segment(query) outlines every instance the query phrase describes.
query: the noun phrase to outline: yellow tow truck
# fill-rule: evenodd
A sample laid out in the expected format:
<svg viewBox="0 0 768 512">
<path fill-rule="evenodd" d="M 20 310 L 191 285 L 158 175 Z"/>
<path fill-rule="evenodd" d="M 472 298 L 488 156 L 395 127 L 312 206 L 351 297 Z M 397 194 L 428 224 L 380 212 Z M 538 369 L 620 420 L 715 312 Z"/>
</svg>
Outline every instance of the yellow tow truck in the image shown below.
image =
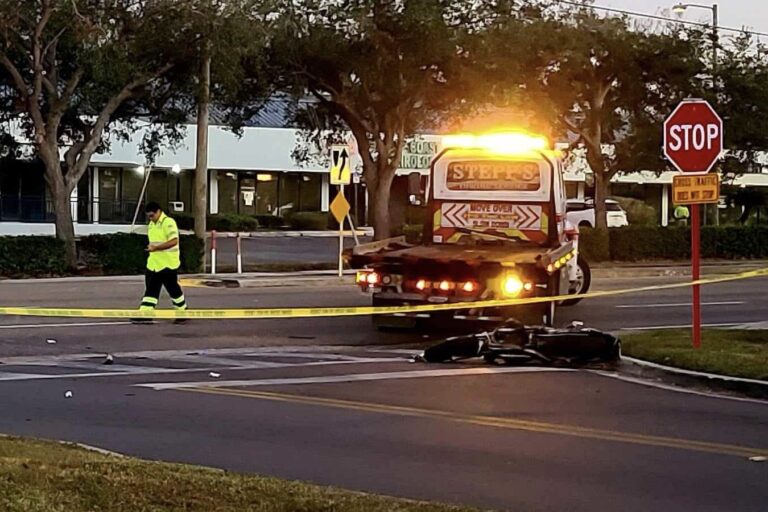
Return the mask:
<svg viewBox="0 0 768 512">
<path fill-rule="evenodd" d="M 461 303 L 468 306 L 457 310 L 373 316 L 377 327 L 412 327 L 421 318 L 467 320 L 503 321 L 512 318 L 527 324 L 553 325 L 557 303 L 548 302 L 489 308 L 473 307 L 471 302 L 586 293 L 589 285 L 589 266 L 578 254 L 578 230 L 566 222 L 566 198 L 561 154 L 552 148 L 546 137 L 522 131 L 450 135 L 443 138 L 442 149 L 432 161 L 426 183 L 415 173 L 409 177 L 410 202 L 428 209 L 421 244 L 409 244 L 401 237 L 359 245 L 346 253 L 350 266 L 357 269 L 356 285 L 371 295 L 373 306 Z M 575 296 L 566 303 L 579 301 Z"/>
</svg>

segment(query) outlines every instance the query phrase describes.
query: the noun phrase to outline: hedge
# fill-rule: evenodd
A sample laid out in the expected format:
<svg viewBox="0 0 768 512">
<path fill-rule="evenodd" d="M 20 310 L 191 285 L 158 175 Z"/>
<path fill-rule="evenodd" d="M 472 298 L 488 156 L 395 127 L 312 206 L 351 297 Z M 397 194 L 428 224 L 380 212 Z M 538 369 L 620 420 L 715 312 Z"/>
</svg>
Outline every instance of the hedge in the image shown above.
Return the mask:
<svg viewBox="0 0 768 512">
<path fill-rule="evenodd" d="M 287 218 L 288 222 L 291 228 L 295 230 L 325 230 L 329 228 L 330 221 L 329 220 L 330 214 L 321 212 L 296 212 L 291 214 Z"/>
<path fill-rule="evenodd" d="M 667 260 L 690 259 L 690 227 L 629 226 L 624 228 L 610 229 L 602 232 L 594 229 L 581 229 L 579 249 L 589 261 L 613 260 L 618 261 Z M 701 230 L 701 253 L 703 258 L 736 259 L 768 258 L 768 226 L 704 226 Z"/>
<path fill-rule="evenodd" d="M 21 277 L 34 276 L 41 277 L 62 275 L 66 273 L 67 267 L 65 256 L 65 244 L 54 237 L 46 236 L 5 236 L 0 238 L 0 276 L 11 277 Z"/>
<path fill-rule="evenodd" d="M 146 235 L 119 233 L 107 235 L 94 235 L 81 238 L 77 243 L 79 260 L 82 271 L 89 274 L 99 273 L 115 275 L 127 275 L 143 273 L 146 265 L 146 251 L 147 239 Z M 18 237 L 0 237 L 0 276 L 9 277 L 35 277 L 60 276 L 68 273 L 63 242 L 51 236 L 20 236 Z M 186 273 L 202 272 L 203 242 L 192 236 L 181 236 L 181 254 L 182 264 L 180 271 Z"/>
<path fill-rule="evenodd" d="M 259 221 L 255 216 L 227 213 L 208 216 L 206 220 L 206 227 L 208 231 L 214 230 L 222 232 L 248 232 L 255 231 L 260 225 Z M 179 228 L 186 230 L 194 230 L 194 218 L 191 214 L 185 213 L 177 213 L 170 216 L 175 219 Z M 265 217 L 273 217 L 271 216 L 262 216 Z"/>
</svg>

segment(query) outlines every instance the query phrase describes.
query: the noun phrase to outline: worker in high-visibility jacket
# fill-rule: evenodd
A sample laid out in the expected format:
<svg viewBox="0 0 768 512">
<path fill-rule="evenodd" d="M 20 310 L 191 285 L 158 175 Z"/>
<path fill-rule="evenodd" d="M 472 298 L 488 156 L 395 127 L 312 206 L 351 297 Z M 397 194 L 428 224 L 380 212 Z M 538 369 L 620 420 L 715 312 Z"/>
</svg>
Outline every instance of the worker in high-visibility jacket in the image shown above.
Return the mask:
<svg viewBox="0 0 768 512">
<path fill-rule="evenodd" d="M 149 242 L 147 247 L 148 255 L 145 279 L 146 288 L 140 307 L 140 311 L 151 311 L 157 306 L 162 287 L 164 287 L 170 296 L 173 307 L 177 310 L 186 310 L 187 306 L 183 291 L 178 281 L 178 270 L 180 266 L 180 257 L 179 234 L 177 224 L 174 219 L 165 214 L 157 203 L 151 202 L 146 205 L 145 211 L 149 221 L 148 228 L 148 236 Z"/>
</svg>

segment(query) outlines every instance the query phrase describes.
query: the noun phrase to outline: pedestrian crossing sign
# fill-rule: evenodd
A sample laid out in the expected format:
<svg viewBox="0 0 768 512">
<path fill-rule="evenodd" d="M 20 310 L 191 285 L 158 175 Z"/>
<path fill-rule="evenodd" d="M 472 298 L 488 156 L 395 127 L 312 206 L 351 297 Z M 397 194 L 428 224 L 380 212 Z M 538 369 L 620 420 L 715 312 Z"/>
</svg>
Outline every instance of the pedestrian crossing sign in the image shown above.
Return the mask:
<svg viewBox="0 0 768 512">
<path fill-rule="evenodd" d="M 331 159 L 330 180 L 330 184 L 335 185 L 347 185 L 351 183 L 351 178 L 350 153 L 346 145 L 334 145 L 331 149 Z"/>
</svg>

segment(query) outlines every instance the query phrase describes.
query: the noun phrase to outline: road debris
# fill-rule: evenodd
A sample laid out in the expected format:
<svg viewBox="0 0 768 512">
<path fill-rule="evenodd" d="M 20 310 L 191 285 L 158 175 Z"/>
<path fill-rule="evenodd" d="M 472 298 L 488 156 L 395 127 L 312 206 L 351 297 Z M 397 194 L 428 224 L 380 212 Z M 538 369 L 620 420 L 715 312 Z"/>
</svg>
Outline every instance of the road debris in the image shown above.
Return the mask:
<svg viewBox="0 0 768 512">
<path fill-rule="evenodd" d="M 57 340 L 49 338 L 50 339 L 46 339 L 46 343 L 49 344 L 56 344 L 57 342 Z"/>
<path fill-rule="evenodd" d="M 210 372 L 209 375 L 212 378 L 220 378 L 221 376 L 221 374 L 216 372 Z"/>
<path fill-rule="evenodd" d="M 753 462 L 764 462 L 768 460 L 768 457 L 764 456 L 754 456 L 749 458 L 749 460 Z"/>
<path fill-rule="evenodd" d="M 71 398 L 73 395 L 72 391 L 69 391 L 69 390 L 64 393 L 65 398 Z"/>
<path fill-rule="evenodd" d="M 566 328 L 558 329 L 540 326 L 526 326 L 514 320 L 510 321 L 491 331 L 485 331 L 474 334 L 449 338 L 426 349 L 422 354 L 415 357 L 416 361 L 431 363 L 449 362 L 463 359 L 480 358 L 491 364 L 506 364 L 532 362 L 551 364 L 577 364 L 598 361 L 617 361 L 620 356 L 620 340 L 611 334 L 584 327 L 581 322 L 575 322 Z"/>
<path fill-rule="evenodd" d="M 108 353 L 105 359 L 102 364 L 105 365 L 111 365 L 114 363 L 114 359 L 113 355 L 109 354 Z"/>
</svg>

